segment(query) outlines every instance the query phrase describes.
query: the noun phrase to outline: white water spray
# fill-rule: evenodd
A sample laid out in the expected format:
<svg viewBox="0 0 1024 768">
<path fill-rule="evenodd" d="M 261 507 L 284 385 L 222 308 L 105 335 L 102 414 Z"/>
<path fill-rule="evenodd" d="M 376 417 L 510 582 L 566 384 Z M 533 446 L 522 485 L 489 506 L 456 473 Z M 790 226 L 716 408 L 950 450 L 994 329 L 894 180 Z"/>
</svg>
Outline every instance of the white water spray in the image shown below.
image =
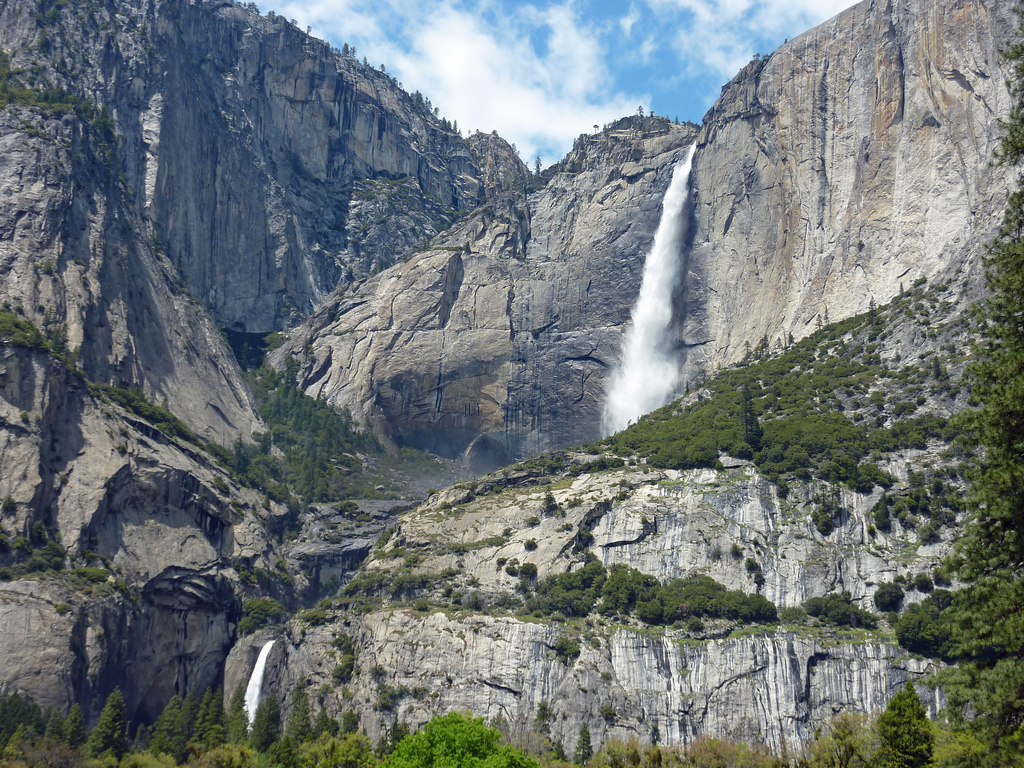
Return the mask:
<svg viewBox="0 0 1024 768">
<path fill-rule="evenodd" d="M 678 280 L 680 250 L 686 233 L 687 221 L 684 210 L 689 197 L 689 177 L 695 148 L 693 144 L 684 160 L 675 169 L 663 202 L 662 214 L 651 249 L 646 259 L 639 297 L 631 313 L 633 324 L 626 333 L 622 361 L 611 377 L 603 417 L 604 434 L 612 434 L 625 428 L 629 423 L 669 402 L 676 391 L 679 376 L 678 361 L 671 348 L 668 332 L 672 319 L 672 295 Z"/>
<path fill-rule="evenodd" d="M 260 700 L 265 669 L 270 651 L 275 641 L 271 640 L 262 647 L 246 689 L 245 698 L 245 708 L 248 716 L 248 720 L 251 728 Z"/>
</svg>

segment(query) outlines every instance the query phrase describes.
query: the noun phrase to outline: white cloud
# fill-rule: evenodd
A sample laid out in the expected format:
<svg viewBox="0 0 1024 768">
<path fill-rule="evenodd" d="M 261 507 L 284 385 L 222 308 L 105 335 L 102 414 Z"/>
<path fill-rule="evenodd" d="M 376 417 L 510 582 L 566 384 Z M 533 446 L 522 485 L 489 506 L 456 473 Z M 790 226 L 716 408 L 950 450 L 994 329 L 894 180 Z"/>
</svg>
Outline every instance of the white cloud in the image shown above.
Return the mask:
<svg viewBox="0 0 1024 768">
<path fill-rule="evenodd" d="M 625 16 L 621 17 L 618 22 L 623 33 L 626 37 L 630 36 L 634 25 L 641 19 L 635 6 L 631 4 L 629 13 Z"/>
<path fill-rule="evenodd" d="M 827 19 L 853 4 L 852 0 L 732 0 L 646 0 L 660 26 L 673 25 L 678 31 L 676 37 L 676 51 L 689 75 L 713 74 L 727 81 L 757 53 L 767 53 L 779 43 L 782 36 L 793 36 Z"/>
<path fill-rule="evenodd" d="M 528 163 L 538 154 L 546 165 L 560 158 L 579 134 L 635 110 L 638 103 L 649 103 L 648 95 L 618 93 L 606 63 L 607 53 L 603 29 L 586 24 L 570 2 L 540 7 L 529 5 L 507 8 L 484 0 L 469 8 L 452 0 L 442 2 L 381 0 L 316 0 L 310 4 L 286 0 L 274 3 L 278 12 L 313 27 L 315 33 L 339 45 L 346 41 L 377 66 L 382 61 L 408 92 L 419 90 L 463 129 L 495 130 L 515 145 Z"/>
<path fill-rule="evenodd" d="M 635 111 L 638 105 L 697 121 L 721 88 L 756 52 L 767 53 L 783 41 L 839 12 L 854 0 L 629 0 L 530 0 L 522 4 L 515 0 L 263 0 L 264 4 L 340 47 L 346 41 L 377 67 L 383 62 L 409 92 L 419 90 L 464 130 L 495 130 L 515 144 L 526 162 L 539 154 L 546 165 L 562 157 L 578 134 Z"/>
</svg>

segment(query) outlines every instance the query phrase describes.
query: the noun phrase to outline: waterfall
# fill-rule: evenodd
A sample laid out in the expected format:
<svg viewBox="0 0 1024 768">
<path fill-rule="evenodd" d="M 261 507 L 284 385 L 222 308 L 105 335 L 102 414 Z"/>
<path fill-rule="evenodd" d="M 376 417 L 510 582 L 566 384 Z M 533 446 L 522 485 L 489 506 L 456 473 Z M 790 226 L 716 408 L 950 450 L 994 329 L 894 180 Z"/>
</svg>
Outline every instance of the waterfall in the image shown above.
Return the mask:
<svg viewBox="0 0 1024 768">
<path fill-rule="evenodd" d="M 672 320 L 672 298 L 679 276 L 680 254 L 687 227 L 686 205 L 689 198 L 689 178 L 696 145 L 692 145 L 683 161 L 676 166 L 663 202 L 662 214 L 651 249 L 646 258 L 639 297 L 632 311 L 632 324 L 626 333 L 621 363 L 611 376 L 603 416 L 604 434 L 612 434 L 625 428 L 629 423 L 669 402 L 677 391 L 679 372 L 678 360 L 668 333 Z"/>
<path fill-rule="evenodd" d="M 262 647 L 247 686 L 245 696 L 245 707 L 250 726 L 254 721 L 256 711 L 260 702 L 261 693 L 266 663 L 274 641 L 270 640 Z"/>
</svg>

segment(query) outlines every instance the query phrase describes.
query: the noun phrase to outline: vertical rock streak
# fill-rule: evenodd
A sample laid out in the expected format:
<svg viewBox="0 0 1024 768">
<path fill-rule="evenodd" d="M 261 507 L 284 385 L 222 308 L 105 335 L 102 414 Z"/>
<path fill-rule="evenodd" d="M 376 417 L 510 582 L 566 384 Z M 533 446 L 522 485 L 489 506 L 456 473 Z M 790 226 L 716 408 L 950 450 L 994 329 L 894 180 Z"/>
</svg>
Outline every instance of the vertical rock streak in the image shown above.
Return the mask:
<svg viewBox="0 0 1024 768">
<path fill-rule="evenodd" d="M 245 706 L 251 728 L 260 701 L 263 678 L 268 657 L 274 643 L 273 639 L 264 645 L 261 650 L 247 686 L 245 696 Z"/>
<path fill-rule="evenodd" d="M 626 334 L 621 363 L 612 375 L 603 414 L 603 428 L 606 435 L 625 429 L 630 422 L 668 402 L 676 391 L 679 372 L 678 361 L 672 347 L 669 332 L 672 321 L 672 296 L 679 277 L 680 253 L 687 229 L 686 205 L 689 197 L 689 180 L 695 144 L 688 150 L 685 160 L 676 167 L 664 199 L 662 214 L 653 243 L 645 262 L 640 294 L 632 311 L 632 324 Z"/>
</svg>

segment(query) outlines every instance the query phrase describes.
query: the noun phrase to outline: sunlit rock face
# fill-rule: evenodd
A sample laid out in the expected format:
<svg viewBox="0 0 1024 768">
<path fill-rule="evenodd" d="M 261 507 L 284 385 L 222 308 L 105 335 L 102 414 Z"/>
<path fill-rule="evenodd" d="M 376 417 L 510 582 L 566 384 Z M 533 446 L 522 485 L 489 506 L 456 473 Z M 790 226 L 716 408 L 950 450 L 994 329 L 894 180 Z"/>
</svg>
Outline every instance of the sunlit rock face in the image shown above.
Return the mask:
<svg viewBox="0 0 1024 768">
<path fill-rule="evenodd" d="M 706 734 L 799 751 L 817 729 L 838 711 L 877 712 L 908 680 L 919 681 L 936 667 L 932 662 L 912 657 L 892 643 L 876 641 L 839 642 L 833 633 L 777 631 L 759 635 L 696 642 L 680 632 L 655 633 L 589 626 L 578 637 L 580 654 L 567 662 L 554 650 L 565 629 L 556 625 L 487 617 L 452 618 L 440 612 L 421 617 L 410 610 L 372 614 L 345 625 L 338 624 L 286 634 L 286 643 L 267 673 L 267 686 L 285 700 L 301 677 L 319 686 L 329 680 L 337 661 L 331 644 L 338 631 L 353 634 L 359 644 L 361 673 L 348 685 L 353 698 L 345 702 L 330 693 L 320 699 L 330 712 L 355 707 L 361 726 L 374 739 L 393 725 L 396 712 L 414 728 L 439 713 L 464 710 L 489 719 L 501 716 L 517 734 L 531 729 L 542 701 L 553 710 L 550 735 L 572 752 L 582 722 L 588 723 L 595 745 L 611 738 L 681 744 Z M 405 689 L 396 700 L 382 708 L 381 689 Z M 919 687 L 931 711 L 935 712 L 936 694 Z M 371 678 L 370 669 L 385 669 L 383 677 Z"/>
<path fill-rule="evenodd" d="M 1009 177 L 1006 169 L 991 165 L 1001 131 L 997 120 L 1010 109 L 1000 52 L 1013 29 L 1009 5 L 976 1 L 911 0 L 907 2 L 863 2 L 784 45 L 768 57 L 751 62 L 727 86 L 705 118 L 694 166 L 696 230 L 683 306 L 687 315 L 680 341 L 691 353 L 686 374 L 691 380 L 700 366 L 733 362 L 765 336 L 775 345 L 791 333 L 798 339 L 813 331 L 820 319 L 836 320 L 867 310 L 872 300 L 882 305 L 918 278 L 943 279 L 978 275 L 977 260 L 1001 218 Z"/>
<path fill-rule="evenodd" d="M 280 366 L 289 355 L 301 361 L 300 383 L 307 393 L 346 407 L 386 438 L 466 459 L 485 470 L 517 457 L 575 441 L 598 438 L 607 376 L 619 357 L 622 336 L 639 288 L 644 262 L 661 215 L 661 202 L 674 169 L 696 134 L 694 126 L 674 126 L 662 119 L 641 123 L 625 120 L 596 136 L 584 136 L 543 187 L 527 195 L 502 196 L 441 236 L 431 248 L 333 298 L 297 331 L 273 360 Z"/>
<path fill-rule="evenodd" d="M 704 119 L 693 164 L 691 233 L 679 256 L 684 271 L 673 304 L 668 344 L 682 360 L 679 387 L 692 384 L 702 370 L 735 361 L 766 336 L 771 346 L 812 333 L 819 321 L 841 319 L 887 301 L 920 278 L 962 281 L 964 302 L 978 296 L 978 257 L 995 231 L 1008 187 L 1008 171 L 990 164 L 999 133 L 998 118 L 1010 108 L 999 53 L 1013 26 L 1006 4 L 917 0 L 897 4 L 863 2 L 743 68 Z M 358 418 L 392 439 L 457 455 L 482 435 L 497 443 L 509 457 L 596 438 L 610 371 L 618 364 L 668 180 L 693 132 L 685 126 L 648 138 L 625 123 L 581 141 L 541 189 L 450 230 L 438 243 L 444 250 L 429 251 L 339 296 L 337 309 L 305 326 L 283 354 L 302 358 L 305 390 L 351 408 Z"/>
<path fill-rule="evenodd" d="M 0 350 L 0 498 L 4 498 L 3 531 L 9 537 L 22 536 L 41 523 L 68 554 L 67 570 L 0 582 L 0 625 L 5 635 L 0 647 L 0 690 L 27 693 L 42 707 L 66 709 L 75 701 L 81 702 L 87 718 L 95 718 L 111 689 L 120 685 L 131 717 L 155 718 L 170 697 L 183 690 L 216 685 L 235 634 L 239 595 L 247 592 L 233 567 L 240 562 L 269 573 L 282 554 L 267 527 L 268 516 L 284 511 L 264 509 L 261 495 L 233 484 L 223 470 L 193 445 L 169 437 L 115 404 L 92 396 L 86 383 L 43 351 L 6 347 Z"/>
<path fill-rule="evenodd" d="M 299 680 L 305 680 L 332 714 L 353 708 L 370 736 L 382 736 L 398 716 L 415 727 L 438 713 L 461 709 L 489 718 L 501 716 L 516 734 L 530 731 L 542 701 L 554 711 L 550 736 L 572 750 L 582 722 L 587 722 L 596 743 L 613 738 L 680 744 L 708 734 L 798 751 L 831 716 L 840 711 L 878 712 L 908 680 L 919 684 L 938 664 L 900 649 L 884 623 L 875 631 L 835 627 L 821 623 L 739 627 L 717 618 L 669 629 L 597 614 L 568 621 L 558 614 L 522 618 L 475 613 L 468 597 L 488 605 L 516 592 L 520 575 L 505 568 L 508 563 L 533 562 L 539 579 L 580 568 L 585 558 L 576 544 L 586 537 L 591 554 L 608 566 L 625 564 L 665 581 L 701 574 L 747 594 L 758 591 L 781 607 L 797 607 L 809 599 L 845 589 L 860 608 L 875 610 L 871 596 L 881 583 L 930 573 L 949 551 L 955 525 L 927 543 L 916 528 L 895 523 L 887 534 L 871 529 L 872 508 L 882 493 L 842 492 L 843 518 L 827 536 L 816 529 L 811 518 L 821 483 L 795 483 L 785 500 L 750 466 L 726 470 L 673 471 L 629 466 L 547 485 L 545 475 L 529 469 L 503 470 L 479 481 L 438 492 L 417 509 L 403 514 L 391 537 L 364 564 L 362 577 L 384 584 L 384 605 L 368 615 L 327 607 L 315 627 L 299 619 L 288 625 L 270 661 L 265 685 L 287 706 Z M 346 691 L 334 680 L 339 634 L 351 637 L 360 660 Z M 229 662 L 230 678 L 240 685 L 264 637 L 240 644 Z M 400 607 L 388 603 L 391 584 L 422 574 L 423 586 Z M 937 460 L 937 449 L 896 455 L 892 465 L 919 466 Z M 933 712 L 942 695 L 918 686 Z M 765 578 L 760 587 L 748 563 L 755 562 Z M 925 598 L 924 592 L 907 593 L 908 604 Z M 457 592 L 463 603 L 440 610 Z M 548 493 L 558 509 L 550 512 Z"/>
</svg>

